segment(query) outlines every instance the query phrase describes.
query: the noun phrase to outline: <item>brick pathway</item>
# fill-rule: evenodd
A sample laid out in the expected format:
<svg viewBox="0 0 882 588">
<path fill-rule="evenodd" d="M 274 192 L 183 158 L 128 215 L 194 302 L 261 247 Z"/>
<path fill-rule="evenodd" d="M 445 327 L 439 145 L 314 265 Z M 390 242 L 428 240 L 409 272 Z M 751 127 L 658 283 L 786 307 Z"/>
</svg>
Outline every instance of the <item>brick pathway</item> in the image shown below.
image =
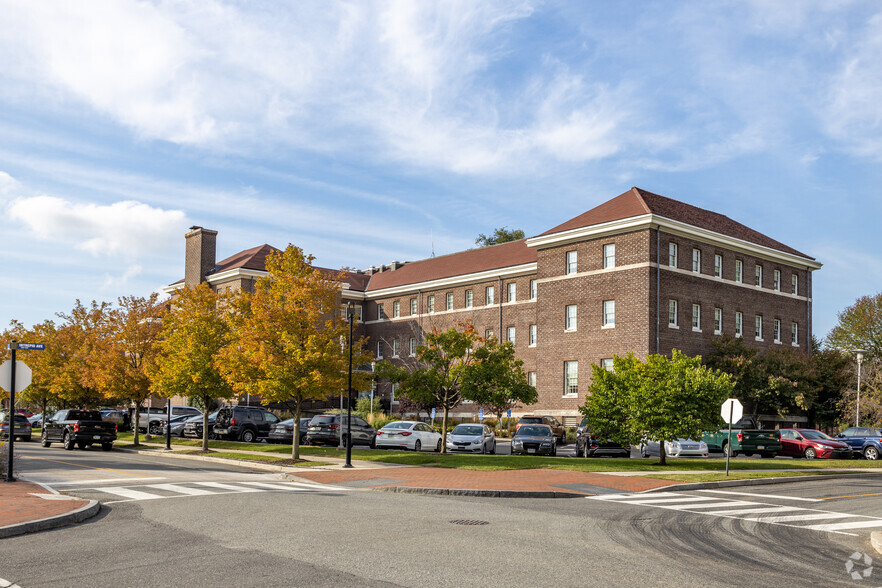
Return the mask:
<svg viewBox="0 0 882 588">
<path fill-rule="evenodd" d="M 8 483 L 0 480 L 0 527 L 38 520 L 72 512 L 89 504 L 89 500 L 73 499 L 55 499 L 49 498 L 50 492 L 38 484 L 17 480 L 19 481 Z M 37 495 L 48 496 L 45 498 Z"/>
<path fill-rule="evenodd" d="M 579 485 L 599 487 L 606 489 L 624 491 L 641 491 L 675 484 L 675 482 L 648 478 L 546 469 L 491 471 L 476 471 L 429 467 L 391 467 L 379 469 L 356 469 L 349 470 L 319 471 L 310 472 L 298 471 L 295 476 L 319 483 L 344 485 L 349 483 L 363 487 L 402 486 L 409 487 L 454 489 L 547 492 L 569 492 L 581 494 L 595 494 L 588 488 L 578 488 Z"/>
</svg>

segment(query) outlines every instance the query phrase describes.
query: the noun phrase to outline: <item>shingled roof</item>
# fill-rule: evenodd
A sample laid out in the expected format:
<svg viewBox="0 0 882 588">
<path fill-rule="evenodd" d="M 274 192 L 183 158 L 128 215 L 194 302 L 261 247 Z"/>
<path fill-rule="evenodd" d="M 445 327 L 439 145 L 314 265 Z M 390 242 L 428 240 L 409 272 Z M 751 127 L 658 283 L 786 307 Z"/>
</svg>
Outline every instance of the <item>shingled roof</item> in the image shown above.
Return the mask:
<svg viewBox="0 0 882 588">
<path fill-rule="evenodd" d="M 550 235 L 571 230 L 648 214 L 656 215 L 752 243 L 812 260 L 815 259 L 729 218 L 727 216 L 694 206 L 635 187 L 628 191 L 572 219 L 545 232 L 541 236 Z"/>
</svg>

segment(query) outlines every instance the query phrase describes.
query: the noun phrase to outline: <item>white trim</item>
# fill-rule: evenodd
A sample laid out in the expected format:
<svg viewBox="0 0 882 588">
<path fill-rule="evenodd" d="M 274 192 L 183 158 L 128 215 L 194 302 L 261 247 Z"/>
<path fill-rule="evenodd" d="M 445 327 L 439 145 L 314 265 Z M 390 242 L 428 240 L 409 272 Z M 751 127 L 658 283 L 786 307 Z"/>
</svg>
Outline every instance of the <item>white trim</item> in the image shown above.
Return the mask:
<svg viewBox="0 0 882 588">
<path fill-rule="evenodd" d="M 542 248 L 573 243 L 596 237 L 640 229 L 651 223 L 653 215 L 648 214 L 617 220 L 573 229 L 549 235 L 533 237 L 526 240 L 526 245 L 530 247 Z"/>
<path fill-rule="evenodd" d="M 423 290 L 438 290 L 452 287 L 485 282 L 492 279 L 528 275 L 537 271 L 537 262 L 530 263 L 444 278 L 440 279 L 414 283 L 377 290 L 369 290 L 364 294 L 369 299 L 380 298 Z"/>
<path fill-rule="evenodd" d="M 672 324 L 668 323 L 668 328 L 675 329 L 679 330 L 679 325 L 677 324 Z"/>
<path fill-rule="evenodd" d="M 207 276 L 206 280 L 209 284 L 213 285 L 230 279 L 241 278 L 258 279 L 269 275 L 269 272 L 244 268 L 235 268 L 230 270 Z"/>
<path fill-rule="evenodd" d="M 603 325 L 602 324 L 601 329 L 611 329 L 615 328 L 615 323 L 610 323 L 612 324 Z"/>
<path fill-rule="evenodd" d="M 692 332 L 702 333 L 702 329 L 698 327 L 692 327 Z"/>
<path fill-rule="evenodd" d="M 567 274 L 541 279 L 537 279 L 537 284 L 546 283 L 562 280 L 588 277 L 596 275 L 628 270 L 653 267 L 655 265 L 649 261 L 621 266 L 617 266 L 610 268 L 593 270 L 571 274 Z"/>
<path fill-rule="evenodd" d="M 749 284 L 723 278 L 717 278 L 709 274 L 699 274 L 691 271 L 662 264 L 660 269 L 687 276 L 709 280 L 719 283 L 721 282 L 725 284 L 749 289 L 755 291 L 760 290 L 766 293 L 785 297 L 790 299 L 811 302 L 813 299 L 808 299 L 804 296 L 794 295 L 788 292 L 780 291 L 758 287 L 751 283 Z M 649 262 L 648 267 L 654 268 L 658 265 L 654 262 Z M 635 264 L 635 266 L 641 266 L 645 264 Z"/>
</svg>

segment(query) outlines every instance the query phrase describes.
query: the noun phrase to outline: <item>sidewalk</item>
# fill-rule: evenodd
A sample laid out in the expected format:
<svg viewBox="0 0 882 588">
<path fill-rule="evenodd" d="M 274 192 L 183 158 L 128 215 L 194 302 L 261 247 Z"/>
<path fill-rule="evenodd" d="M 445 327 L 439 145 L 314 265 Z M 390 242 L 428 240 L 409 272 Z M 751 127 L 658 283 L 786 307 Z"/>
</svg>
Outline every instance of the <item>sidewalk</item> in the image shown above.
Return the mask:
<svg viewBox="0 0 882 588">
<path fill-rule="evenodd" d="M 37 484 L 19 479 L 15 482 L 0 482 L 0 538 L 48 529 L 82 521 L 98 513 L 100 506 L 96 501 L 82 500 L 62 495 Z"/>
</svg>

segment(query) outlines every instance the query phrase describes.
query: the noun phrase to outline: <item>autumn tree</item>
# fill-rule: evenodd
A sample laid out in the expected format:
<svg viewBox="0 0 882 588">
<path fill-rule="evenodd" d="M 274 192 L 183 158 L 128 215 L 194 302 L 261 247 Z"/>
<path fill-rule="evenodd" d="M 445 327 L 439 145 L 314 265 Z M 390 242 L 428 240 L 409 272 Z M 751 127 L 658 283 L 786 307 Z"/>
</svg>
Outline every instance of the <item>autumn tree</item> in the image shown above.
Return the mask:
<svg viewBox="0 0 882 588">
<path fill-rule="evenodd" d="M 497 416 L 497 420 L 501 421 L 503 413 L 519 405 L 530 405 L 538 401 L 537 390 L 527 382 L 527 376 L 523 369 L 523 361 L 515 358 L 514 345 L 510 342 L 500 343 L 495 337 L 491 337 L 475 350 L 474 355 L 475 360 L 472 377 L 468 379 L 464 395 L 484 407 Z"/>
<path fill-rule="evenodd" d="M 64 322 L 57 327 L 56 339 L 60 355 L 58 359 L 57 370 L 52 381 L 53 391 L 63 404 L 87 407 L 94 407 L 104 403 L 108 396 L 108 390 L 103 384 L 100 373 L 100 364 L 112 338 L 112 332 L 109 325 L 109 317 L 110 303 L 93 301 L 87 307 L 77 300 L 75 306 L 68 314 L 57 313 Z"/>
<path fill-rule="evenodd" d="M 867 362 L 882 358 L 882 292 L 874 295 L 861 297 L 853 304 L 838 314 L 838 323 L 829 333 L 826 340 L 827 346 L 847 352 L 856 349 L 864 349 Z"/>
<path fill-rule="evenodd" d="M 589 394 L 580 410 L 588 422 L 588 428 L 595 434 L 621 443 L 634 445 L 646 439 L 659 441 L 661 466 L 666 464 L 664 442 L 684 438 L 700 439 L 703 431 L 717 428 L 719 421 L 719 409 L 724 400 L 732 394 L 733 384 L 729 376 L 703 366 L 700 357 L 688 357 L 674 349 L 670 358 L 663 355 L 648 355 L 644 363 L 631 352 L 625 357 L 617 356 L 613 359 L 613 370 L 609 371 L 594 364 Z"/>
<path fill-rule="evenodd" d="M 763 411 L 770 411 L 777 412 L 775 406 L 766 402 L 762 389 L 766 385 L 768 376 L 763 366 L 757 349 L 746 344 L 742 338 L 725 334 L 712 341 L 713 351 L 705 357 L 705 363 L 709 368 L 729 374 L 734 386 L 734 397 L 738 398 L 744 405 L 746 414 L 758 414 Z"/>
<path fill-rule="evenodd" d="M 349 326 L 341 305 L 341 285 L 344 280 L 344 271 L 332 274 L 312 265 L 314 258 L 293 245 L 288 245 L 284 252 L 270 254 L 265 261 L 268 275 L 256 282 L 253 293 L 243 293 L 234 303 L 229 314 L 233 338 L 221 354 L 220 366 L 226 379 L 237 392 L 261 395 L 262 400 L 286 403 L 294 410 L 294 424 L 292 459 L 299 459 L 299 427 L 304 403 L 311 400 L 320 400 L 347 387 Z M 363 351 L 363 340 L 353 341 L 353 366 L 369 364 L 372 358 Z M 354 390 L 366 390 L 370 384 L 369 374 L 359 371 L 354 372 L 353 385 Z"/>
<path fill-rule="evenodd" d="M 47 320 L 27 330 L 21 325 L 11 333 L 12 337 L 21 342 L 43 343 L 46 349 L 39 351 L 29 352 L 25 355 L 20 352 L 18 358 L 25 361 L 32 371 L 32 380 L 31 385 L 21 391 L 19 397 L 22 401 L 38 404 L 42 415 L 41 428 L 44 427 L 50 404 L 54 406 L 58 404 L 58 397 L 53 391 L 53 383 L 55 375 L 59 372 L 61 354 L 59 349 L 54 322 Z"/>
<path fill-rule="evenodd" d="M 479 247 L 485 247 L 523 239 L 525 235 L 524 231 L 520 229 L 507 229 L 507 227 L 496 228 L 490 236 L 480 233 L 475 242 Z"/>
<path fill-rule="evenodd" d="M 203 451 L 208 451 L 208 408 L 215 399 L 232 397 L 234 392 L 232 387 L 222 375 L 220 368 L 220 351 L 229 344 L 230 326 L 226 316 L 225 299 L 214 292 L 206 282 L 194 287 L 186 287 L 177 291 L 168 311 L 162 317 L 162 327 L 158 337 L 158 351 L 154 361 L 147 365 L 147 372 L 151 378 L 151 390 L 170 399 L 174 395 L 199 398 L 206 408 L 203 414 Z"/>
</svg>

